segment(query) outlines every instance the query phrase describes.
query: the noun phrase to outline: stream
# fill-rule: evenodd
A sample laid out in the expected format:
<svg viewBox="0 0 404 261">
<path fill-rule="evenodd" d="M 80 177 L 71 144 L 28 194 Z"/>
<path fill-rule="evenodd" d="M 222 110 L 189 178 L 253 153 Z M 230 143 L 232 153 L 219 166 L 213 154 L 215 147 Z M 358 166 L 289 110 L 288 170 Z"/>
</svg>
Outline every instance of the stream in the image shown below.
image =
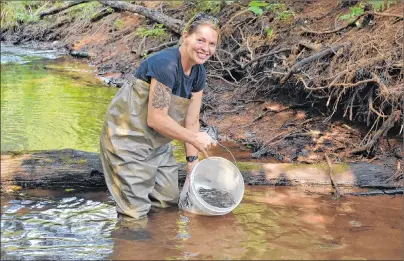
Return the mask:
<svg viewBox="0 0 404 261">
<path fill-rule="evenodd" d="M 333 200 L 326 188 L 319 188 L 317 193 L 310 192 L 303 187 L 280 187 L 246 186 L 244 197 L 240 205 L 229 215 L 212 217 L 192 215 L 176 208 L 162 209 L 153 209 L 147 219 L 142 222 L 117 218 L 113 200 L 107 190 L 83 189 L 61 189 L 57 190 L 39 189 L 24 190 L 1 195 L 1 260 L 10 260 L 186 260 L 225 259 L 328 260 L 403 260 L 403 196 L 344 197 L 340 200 Z M 95 69 L 79 61 L 50 50 L 33 50 L 26 48 L 1 45 L 1 151 L 44 150 L 70 148 L 92 152 L 99 152 L 99 136 L 104 117 L 110 101 L 118 89 L 107 86 L 95 76 Z M 249 161 L 250 152 L 226 142 L 238 161 Z M 183 145 L 173 141 L 177 161 L 184 161 Z M 216 151 L 214 156 L 222 156 L 232 160 L 226 151 Z"/>
</svg>

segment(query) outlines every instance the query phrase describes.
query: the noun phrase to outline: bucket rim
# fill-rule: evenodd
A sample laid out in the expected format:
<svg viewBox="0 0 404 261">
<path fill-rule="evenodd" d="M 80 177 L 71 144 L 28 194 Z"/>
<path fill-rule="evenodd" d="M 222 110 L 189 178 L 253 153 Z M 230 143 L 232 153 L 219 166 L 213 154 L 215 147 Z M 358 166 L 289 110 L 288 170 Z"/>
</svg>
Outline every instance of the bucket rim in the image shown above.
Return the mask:
<svg viewBox="0 0 404 261">
<path fill-rule="evenodd" d="M 244 179 L 240 171 L 234 163 L 225 158 L 222 157 L 212 156 L 213 157 L 205 158 L 197 163 L 197 164 L 193 169 L 190 174 L 190 189 L 194 192 L 193 194 L 199 199 L 198 201 L 206 208 L 211 209 L 216 212 L 219 212 L 225 214 L 230 212 L 233 210 L 241 203 L 243 196 L 241 196 L 239 200 L 233 206 L 226 208 L 221 208 L 213 206 L 204 201 L 197 191 L 195 186 L 194 179 L 194 175 L 195 177 L 194 171 L 203 161 L 211 159 L 215 159 L 227 161 L 229 163 L 236 169 L 239 176 L 243 185 L 242 188 L 242 195 L 244 195 L 245 188 L 244 183 Z"/>
</svg>

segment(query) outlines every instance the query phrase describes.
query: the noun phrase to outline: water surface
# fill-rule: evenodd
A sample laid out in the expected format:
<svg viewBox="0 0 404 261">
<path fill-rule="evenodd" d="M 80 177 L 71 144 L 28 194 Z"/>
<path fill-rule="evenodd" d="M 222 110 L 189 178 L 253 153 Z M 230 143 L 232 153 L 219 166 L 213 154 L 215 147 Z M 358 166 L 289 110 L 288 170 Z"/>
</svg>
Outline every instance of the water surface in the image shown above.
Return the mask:
<svg viewBox="0 0 404 261">
<path fill-rule="evenodd" d="M 193 215 L 182 211 L 175 207 L 162 210 L 153 210 L 146 222 L 128 220 L 118 221 L 113 202 L 107 191 L 70 191 L 30 190 L 15 196 L 2 196 L 1 201 L 1 256 L 5 259 L 34 260 L 57 260 L 61 259 L 80 260 L 142 260 L 231 259 L 320 260 L 374 260 L 378 259 L 391 260 L 402 260 L 403 252 L 402 197 L 381 196 L 377 197 L 351 197 L 336 201 L 326 194 L 309 193 L 300 188 L 280 188 L 253 186 L 248 186 L 242 202 L 233 212 L 227 215 L 214 217 Z"/>
<path fill-rule="evenodd" d="M 94 77 L 94 69 L 80 61 L 56 56 L 50 60 L 51 51 L 42 51 L 48 56 L 25 56 L 36 52 L 30 51 L 23 52 L 19 49 L 7 48 L 1 52 L 9 56 L 19 57 L 25 63 L 13 62 L 2 57 L 1 78 L 1 151 L 38 150 L 45 150 L 71 148 L 93 152 L 99 151 L 99 137 L 104 117 L 109 104 L 117 89 L 106 86 L 98 79 Z"/>
</svg>

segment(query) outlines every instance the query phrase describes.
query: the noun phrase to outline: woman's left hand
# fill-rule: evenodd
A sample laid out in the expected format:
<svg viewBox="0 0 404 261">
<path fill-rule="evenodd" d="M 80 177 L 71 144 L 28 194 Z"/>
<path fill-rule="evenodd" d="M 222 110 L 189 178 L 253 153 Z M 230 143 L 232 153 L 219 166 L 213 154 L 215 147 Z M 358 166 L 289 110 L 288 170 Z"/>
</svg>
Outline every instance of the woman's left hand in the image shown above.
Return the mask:
<svg viewBox="0 0 404 261">
<path fill-rule="evenodd" d="M 187 162 L 186 169 L 187 174 L 189 175 L 192 171 L 195 166 L 199 163 L 199 160 L 196 160 L 192 162 Z"/>
</svg>

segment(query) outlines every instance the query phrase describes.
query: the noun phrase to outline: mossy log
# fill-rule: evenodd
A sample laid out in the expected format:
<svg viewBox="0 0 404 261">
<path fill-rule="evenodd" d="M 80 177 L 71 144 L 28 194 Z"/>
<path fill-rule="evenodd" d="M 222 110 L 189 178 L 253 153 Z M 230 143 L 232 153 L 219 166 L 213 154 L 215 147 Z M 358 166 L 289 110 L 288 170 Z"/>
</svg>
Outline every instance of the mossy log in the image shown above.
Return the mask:
<svg viewBox="0 0 404 261">
<path fill-rule="evenodd" d="M 24 188 L 77 188 L 81 187 L 102 188 L 106 187 L 101 164 L 99 154 L 70 149 L 38 151 L 18 153 L 14 152 L 9 152 L 1 154 L 1 185 L 3 192 L 14 185 Z M 274 186 L 301 185 L 325 185 L 330 186 L 327 164 L 305 164 L 271 163 L 266 164 L 258 163 L 237 163 L 247 185 L 270 185 Z M 338 185 L 347 188 L 351 187 L 382 188 L 398 188 L 402 185 L 385 182 L 393 174 L 395 170 L 385 164 L 379 165 L 371 163 L 359 162 L 347 164 L 332 164 L 335 181 Z M 179 185 L 182 186 L 186 177 L 185 164 L 179 162 Z"/>
</svg>

